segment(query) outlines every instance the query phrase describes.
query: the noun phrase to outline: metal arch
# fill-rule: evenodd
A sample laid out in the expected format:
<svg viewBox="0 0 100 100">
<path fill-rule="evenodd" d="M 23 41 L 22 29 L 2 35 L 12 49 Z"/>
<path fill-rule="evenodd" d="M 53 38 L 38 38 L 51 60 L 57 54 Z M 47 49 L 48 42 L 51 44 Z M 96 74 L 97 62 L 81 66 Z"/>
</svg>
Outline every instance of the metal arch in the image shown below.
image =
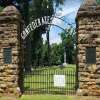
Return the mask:
<svg viewBox="0 0 100 100">
<path fill-rule="evenodd" d="M 72 26 L 72 24 L 75 24 L 75 23 L 72 23 L 72 24 L 69 23 L 63 19 L 53 15 L 53 16 L 49 16 L 51 18 L 53 17 L 53 18 L 56 18 L 61 20 L 69 25 Z M 41 19 L 42 17 L 38 18 Z M 49 17 L 47 16 L 47 17 Z"/>
<path fill-rule="evenodd" d="M 73 26 L 71 25 L 75 23 L 73 23 L 71 24 L 66 21 L 63 19 L 56 16 L 53 17 L 61 20 L 71 26 Z"/>
<path fill-rule="evenodd" d="M 67 31 L 63 28 L 55 24 L 51 24 L 49 23 L 47 24 L 43 24 L 46 25 L 52 25 L 58 27 L 64 31 L 65 32 Z"/>
<path fill-rule="evenodd" d="M 50 23 L 48 22 L 48 23 L 45 23 L 41 25 L 42 27 L 43 25 L 52 25 L 58 27 L 61 29 L 66 33 L 66 30 L 63 28 L 55 24 L 52 24 L 52 22 Z M 51 18 L 49 20 L 54 17 L 54 18 L 57 18 L 65 22 L 63 19 L 55 16 L 45 16 Z M 72 27 L 72 25 L 66 22 L 66 23 Z M 31 31 L 35 30 L 37 28 L 33 29 Z M 42 17 L 38 18 L 41 19 Z M 26 27 L 27 28 L 28 26 Z M 50 32 L 50 29 L 49 29 Z M 25 37 L 28 35 L 25 36 Z M 40 26 L 39 26 L 40 27 Z M 51 26 L 50 27 L 51 27 Z M 37 27 L 38 28 L 38 27 Z"/>
</svg>

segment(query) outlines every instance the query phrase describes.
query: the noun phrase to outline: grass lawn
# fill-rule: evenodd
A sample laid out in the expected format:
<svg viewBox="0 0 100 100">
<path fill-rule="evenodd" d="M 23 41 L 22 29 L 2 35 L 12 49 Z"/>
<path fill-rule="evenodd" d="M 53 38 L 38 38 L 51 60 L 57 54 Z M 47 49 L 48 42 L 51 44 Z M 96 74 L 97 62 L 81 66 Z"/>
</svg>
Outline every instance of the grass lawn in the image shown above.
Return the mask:
<svg viewBox="0 0 100 100">
<path fill-rule="evenodd" d="M 53 96 L 55 95 L 24 95 L 20 98 L 8 97 L 0 97 L 0 100 L 100 100 L 100 99 L 99 95 L 98 97 L 92 96 L 72 96 L 58 95 Z"/>
<path fill-rule="evenodd" d="M 100 100 L 100 97 L 99 96 L 95 97 L 97 96 L 66 96 L 62 95 L 64 96 L 60 95 L 55 96 L 51 95 L 35 95 L 37 96 L 33 95 L 35 96 L 22 96 L 21 100 Z M 1 100 L 1 99 L 0 98 L 0 100 Z"/>
<path fill-rule="evenodd" d="M 72 97 L 63 96 L 57 95 L 58 96 L 54 95 L 56 96 L 48 95 L 36 95 L 32 96 L 22 96 L 21 100 L 73 100 L 71 99 Z"/>
<path fill-rule="evenodd" d="M 42 68 L 33 69 L 33 72 L 29 73 L 27 73 L 25 74 L 24 83 L 25 91 L 26 93 L 31 90 L 32 92 L 33 94 L 33 92 L 37 94 L 40 94 L 38 93 L 43 94 L 43 93 L 46 94 L 66 94 L 67 90 L 68 91 L 72 92 L 70 91 L 75 90 L 75 87 L 76 83 L 75 85 L 76 76 L 75 78 L 76 66 L 74 65 L 69 65 L 67 66 L 63 68 L 62 68 L 58 66 L 46 67 L 44 68 L 40 67 Z M 65 75 L 65 87 L 55 87 L 54 84 L 54 75 Z"/>
</svg>

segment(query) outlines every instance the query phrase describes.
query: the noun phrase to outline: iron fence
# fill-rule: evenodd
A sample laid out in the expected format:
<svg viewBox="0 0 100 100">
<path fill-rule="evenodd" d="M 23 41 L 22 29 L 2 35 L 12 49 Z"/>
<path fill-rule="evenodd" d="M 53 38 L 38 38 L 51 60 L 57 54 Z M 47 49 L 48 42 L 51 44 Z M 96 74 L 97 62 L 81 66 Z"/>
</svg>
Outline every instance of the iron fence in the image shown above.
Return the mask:
<svg viewBox="0 0 100 100">
<path fill-rule="evenodd" d="M 76 75 L 76 68 L 65 67 L 65 68 L 54 67 L 50 68 L 52 67 L 47 67 L 45 68 L 40 68 L 34 69 L 30 72 L 24 72 L 24 93 L 27 94 L 60 94 L 69 95 L 73 95 L 76 93 L 77 87 L 77 83 L 78 85 L 76 78 L 77 80 Z"/>
</svg>

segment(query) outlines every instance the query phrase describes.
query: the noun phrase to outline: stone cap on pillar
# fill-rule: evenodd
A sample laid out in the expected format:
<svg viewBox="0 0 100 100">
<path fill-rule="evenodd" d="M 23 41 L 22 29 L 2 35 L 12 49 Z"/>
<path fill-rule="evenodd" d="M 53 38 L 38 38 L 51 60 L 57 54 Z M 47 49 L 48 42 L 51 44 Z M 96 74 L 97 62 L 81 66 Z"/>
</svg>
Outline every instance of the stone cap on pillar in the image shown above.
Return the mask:
<svg viewBox="0 0 100 100">
<path fill-rule="evenodd" d="M 12 6 L 7 6 L 6 9 L 5 7 L 1 13 L 2 14 L 8 14 L 6 15 L 12 14 L 16 14 L 20 15 L 20 13 L 16 7 L 11 5 Z"/>
<path fill-rule="evenodd" d="M 100 15 L 100 4 L 97 3 L 97 0 L 84 0 L 84 1 L 80 7 L 78 11 L 77 16 L 76 18 L 81 17 L 90 16 L 93 15 L 91 16 Z"/>
<path fill-rule="evenodd" d="M 22 16 L 21 15 L 17 8 L 16 7 L 11 5 L 12 6 L 6 6 L 8 7 L 4 8 L 0 14 L 0 22 L 1 20 L 10 19 L 18 19 Z"/>
</svg>

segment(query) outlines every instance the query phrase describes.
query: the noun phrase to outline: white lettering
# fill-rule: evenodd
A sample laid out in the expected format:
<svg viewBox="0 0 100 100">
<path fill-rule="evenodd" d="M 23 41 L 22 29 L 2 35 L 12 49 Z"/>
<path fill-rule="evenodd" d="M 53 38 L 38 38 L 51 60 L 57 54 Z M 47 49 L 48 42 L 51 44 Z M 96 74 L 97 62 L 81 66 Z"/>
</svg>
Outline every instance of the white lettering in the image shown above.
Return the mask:
<svg viewBox="0 0 100 100">
<path fill-rule="evenodd" d="M 27 29 L 29 34 L 31 30 L 30 31 L 30 26 L 28 24 Z"/>
<path fill-rule="evenodd" d="M 29 32 L 26 27 L 25 31 L 28 35 Z"/>
<path fill-rule="evenodd" d="M 24 30 L 21 34 L 22 39 L 25 39 L 27 35 L 25 31 Z"/>
<path fill-rule="evenodd" d="M 33 29 L 37 28 L 38 24 L 37 26 L 37 20 L 34 20 L 32 23 L 32 25 Z"/>
<path fill-rule="evenodd" d="M 41 26 L 41 22 L 40 19 L 37 19 L 38 23 L 38 26 Z"/>
<path fill-rule="evenodd" d="M 42 18 L 42 25 L 44 25 L 45 21 L 43 17 Z"/>
<path fill-rule="evenodd" d="M 21 36 L 24 40 L 30 32 L 39 27 L 42 25 L 47 24 L 49 24 L 52 17 L 48 16 L 45 16 L 40 19 L 39 18 L 36 20 L 35 20 L 25 28 L 25 29 L 21 34 Z"/>
<path fill-rule="evenodd" d="M 29 24 L 30 30 L 30 31 L 34 30 L 32 28 L 32 24 Z"/>
</svg>

